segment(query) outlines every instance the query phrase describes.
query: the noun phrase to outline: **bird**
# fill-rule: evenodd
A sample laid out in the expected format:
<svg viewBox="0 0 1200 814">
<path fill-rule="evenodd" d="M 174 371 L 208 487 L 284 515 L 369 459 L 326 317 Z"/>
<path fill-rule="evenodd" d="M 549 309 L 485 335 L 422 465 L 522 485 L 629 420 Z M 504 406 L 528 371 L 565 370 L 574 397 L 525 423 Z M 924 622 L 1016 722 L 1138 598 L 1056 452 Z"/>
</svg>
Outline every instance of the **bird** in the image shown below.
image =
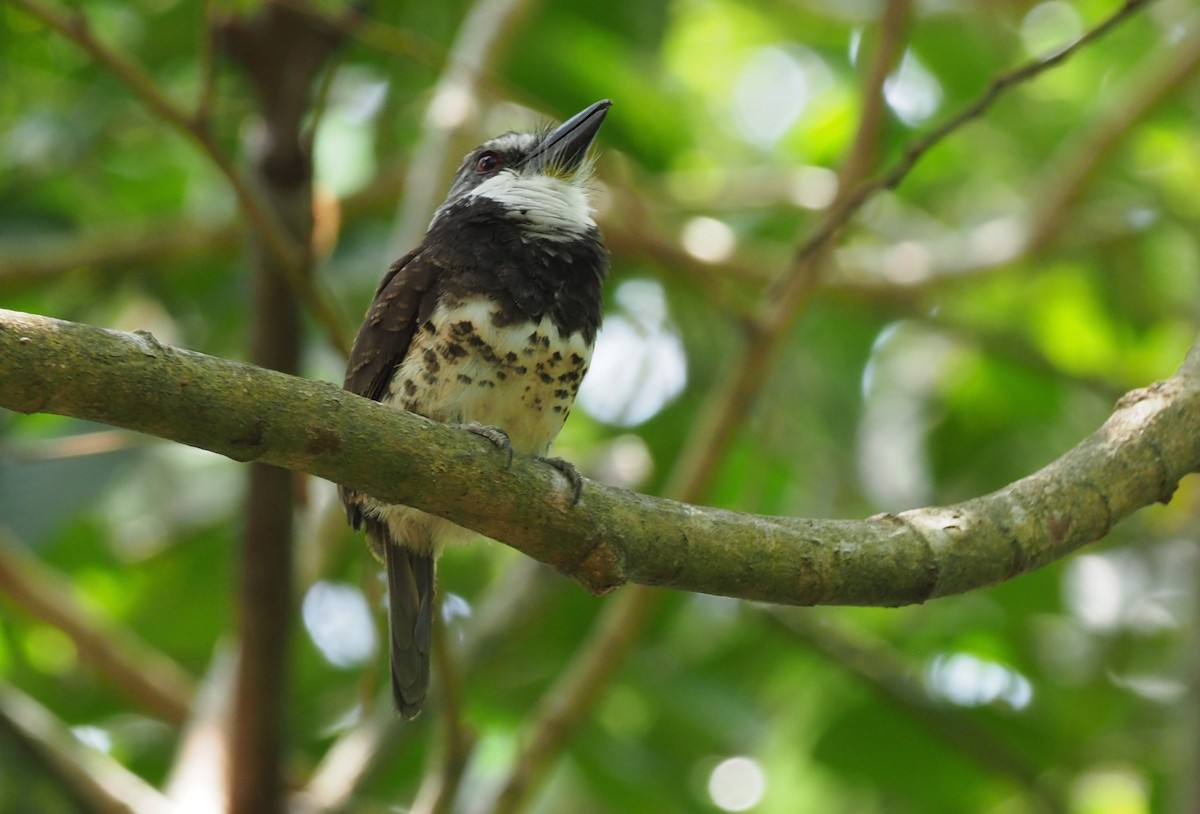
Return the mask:
<svg viewBox="0 0 1200 814">
<path fill-rule="evenodd" d="M 466 155 L 419 245 L 388 268 L 366 313 L 347 364 L 344 387 L 347 391 L 481 435 L 503 450 L 536 456 L 563 473 L 578 500 L 582 481 L 576 469 L 564 460 L 547 456 L 570 411 L 589 364 L 602 318 L 604 285 L 610 258 L 592 214 L 591 147 L 612 103 L 606 99 L 590 105 L 555 128 L 499 134 Z M 417 716 L 428 693 L 436 559 L 444 548 L 479 536 L 449 521 L 408 506 L 387 503 L 343 486 L 339 492 L 352 528 L 364 531 L 372 551 L 385 565 L 388 590 L 391 690 L 396 711 L 405 720 Z"/>
</svg>

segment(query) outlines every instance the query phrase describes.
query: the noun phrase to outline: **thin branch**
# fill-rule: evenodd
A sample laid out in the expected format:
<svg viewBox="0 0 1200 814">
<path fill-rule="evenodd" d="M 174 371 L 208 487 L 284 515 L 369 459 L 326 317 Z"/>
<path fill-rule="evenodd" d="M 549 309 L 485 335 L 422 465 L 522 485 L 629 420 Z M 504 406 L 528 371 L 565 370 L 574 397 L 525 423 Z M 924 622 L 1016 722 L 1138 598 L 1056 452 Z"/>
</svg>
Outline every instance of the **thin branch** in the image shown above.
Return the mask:
<svg viewBox="0 0 1200 814">
<path fill-rule="evenodd" d="M 280 262 L 294 291 L 317 322 L 325 329 L 332 344 L 345 354 L 349 354 L 349 339 L 342 323 L 333 310 L 328 297 L 323 295 L 314 281 L 305 279 L 299 272 L 305 251 L 292 240 L 267 203 L 242 179 L 232 161 L 206 130 L 198 126 L 195 120 L 163 94 L 150 76 L 124 56 L 104 45 L 94 37 L 82 13 L 62 13 L 38 0 L 11 0 L 14 5 L 76 44 L 97 63 L 115 75 L 161 119 L 198 146 L 226 179 L 232 189 L 247 220 Z"/>
<path fill-rule="evenodd" d="M 73 641 L 86 662 L 111 682 L 113 686 L 153 714 L 173 724 L 180 724 L 186 719 L 194 690 L 192 679 L 176 662 L 119 627 L 102 624 L 76 601 L 69 581 L 29 555 L 22 552 L 23 545 L 6 530 L 0 527 L 0 592 L 31 616 L 59 628 Z"/>
<path fill-rule="evenodd" d="M 381 693 L 376 708 L 351 730 L 340 738 L 328 749 L 305 789 L 306 804 L 315 812 L 341 812 L 350 805 L 357 790 L 366 779 L 386 745 L 395 738 L 402 725 L 388 705 L 390 701 L 390 688 L 386 696 Z"/>
<path fill-rule="evenodd" d="M 200 86 L 194 111 L 191 118 L 193 127 L 203 132 L 209 132 L 211 124 L 211 116 L 216 97 L 218 73 L 217 69 L 214 0 L 203 0 L 198 35 L 199 42 Z"/>
<path fill-rule="evenodd" d="M 828 235 L 821 241 L 810 239 L 811 251 L 800 250 L 788 271 L 765 291 L 749 327 L 747 343 L 710 393 L 698 420 L 671 472 L 667 493 L 697 502 L 706 494 L 713 475 L 766 380 L 786 331 L 818 285 L 826 241 L 837 231 L 829 226 L 852 214 L 844 207 L 853 194 L 846 191 L 859 185 L 859 179 L 868 174 L 874 162 L 885 103 L 884 83 L 901 50 L 911 6 L 909 0 L 894 0 L 885 7 L 879 42 L 865 80 L 863 109 L 854 138 L 839 176 L 838 195 L 817 235 Z"/>
<path fill-rule="evenodd" d="M 347 40 L 351 40 L 384 54 L 411 59 L 427 67 L 434 67 L 442 63 L 445 56 L 439 44 L 410 31 L 398 28 L 379 22 L 363 12 L 361 6 L 340 14 L 329 13 L 304 0 L 276 0 L 281 4 L 298 13 L 319 21 L 328 27 L 339 30 Z"/>
<path fill-rule="evenodd" d="M 37 701 L 8 684 L 0 682 L 0 725 L 14 734 L 45 760 L 61 781 L 89 806 L 88 810 L 104 814 L 171 814 L 173 808 L 153 787 L 108 756 L 81 743 L 59 719 Z"/>
<path fill-rule="evenodd" d="M 853 283 L 832 283 L 860 291 L 929 291 L 947 286 L 976 285 L 980 276 L 1010 269 L 1014 263 L 1035 257 L 1068 236 L 1073 249 L 1080 247 L 1080 236 L 1102 234 L 1105 241 L 1134 230 L 1132 226 L 1107 224 L 1091 229 L 1078 229 L 1078 220 L 1072 218 L 1086 189 L 1092 184 L 1099 170 L 1135 127 L 1149 117 L 1163 102 L 1195 76 L 1200 66 L 1200 14 L 1194 13 L 1184 25 L 1184 33 L 1160 56 L 1147 62 L 1128 83 L 1104 99 L 1101 111 L 1072 132 L 1049 165 L 1038 173 L 1038 183 L 1025 197 L 1035 203 L 1028 217 L 1028 233 L 1021 245 L 1002 257 L 981 259 L 962 254 L 961 240 L 948 239 L 941 247 L 936 240 L 925 243 L 934 256 L 934 266 L 925 278 L 906 283 L 861 278 L 875 269 L 868 267 L 851 276 L 860 278 Z M 885 254 L 889 247 L 882 247 L 876 255 Z"/>
<path fill-rule="evenodd" d="M 289 707 L 287 692 L 289 633 L 292 626 L 294 513 L 295 488 L 292 473 L 257 462 L 251 465 L 245 504 L 245 526 L 239 548 L 238 625 L 239 649 L 229 741 L 229 811 L 233 814 L 281 814 L 286 810 L 284 788 L 285 732 Z"/>
<path fill-rule="evenodd" d="M 887 169 L 838 199 L 818 227 L 798 246 L 788 271 L 764 293 L 758 318 L 750 327 L 748 341 L 710 394 L 692 437 L 706 440 L 686 447 L 676 468 L 690 481 L 706 481 L 714 468 L 712 459 L 721 459 L 768 378 L 776 350 L 806 299 L 814 290 L 819 276 L 816 263 L 835 235 L 876 193 L 898 186 L 927 152 L 965 125 L 983 115 L 1008 90 L 1061 63 L 1120 24 L 1152 0 L 1128 0 L 1114 13 L 1061 50 L 997 76 L 973 103 L 926 134 L 909 143 L 902 156 Z M 707 483 L 687 484 L 687 491 L 705 492 Z"/>
<path fill-rule="evenodd" d="M 98 229 L 67 237 L 63 235 L 0 242 L 0 288 L 45 280 L 81 268 L 97 268 L 116 272 L 144 264 L 165 265 L 166 261 L 183 256 L 196 257 L 222 256 L 243 245 L 244 232 L 237 221 L 216 225 L 191 220 L 164 218 L 134 225 L 129 223 L 116 231 L 112 228 Z M 403 189 L 403 177 L 398 168 L 382 172 L 372 183 L 339 201 L 338 208 L 347 219 L 378 212 L 392 205 Z"/>
<path fill-rule="evenodd" d="M 107 47 L 94 37 L 86 19 L 81 12 L 62 13 L 37 0 L 11 0 L 15 5 L 74 43 L 97 63 L 113 74 L 150 108 L 152 112 L 182 135 L 196 143 L 210 158 L 232 187 L 246 215 L 285 264 L 294 265 L 300 256 L 298 249 L 266 207 L 240 177 L 231 160 L 205 132 L 197 130 L 191 117 L 164 95 L 153 79 L 138 66 L 116 51 Z"/>
<path fill-rule="evenodd" d="M 505 648 L 512 632 L 538 617 L 568 589 L 568 584 L 555 575 L 541 563 L 529 558 L 516 558 L 499 578 L 492 581 L 477 605 L 473 624 L 467 628 L 457 656 L 461 672 L 467 673 Z M 400 740 L 395 734 L 406 730 L 391 708 L 389 689 L 380 694 L 380 703 L 373 705 L 360 723 L 339 738 L 330 748 L 313 774 L 305 792 L 318 811 L 340 811 L 348 806 L 355 793 L 370 776 L 373 767 L 387 764 L 389 752 Z M 435 685 L 433 689 L 435 696 L 440 688 Z"/>
<path fill-rule="evenodd" d="M 405 184 L 406 193 L 400 203 L 387 247 L 389 259 L 406 251 L 418 241 L 436 204 L 448 161 L 453 154 L 454 137 L 469 122 L 479 83 L 501 47 L 536 0 L 476 0 L 461 24 L 444 70 L 433 91 L 416 145 L 411 154 Z"/>
<path fill-rule="evenodd" d="M 826 234 L 827 238 L 817 241 L 813 238 L 799 250 L 789 269 L 767 289 L 761 301 L 755 334 L 746 356 L 763 358 L 764 362 L 773 356 L 776 343 L 816 287 L 821 277 L 825 251 L 833 236 L 856 210 L 848 210 L 846 205 L 875 166 L 886 106 L 885 83 L 900 55 L 911 10 L 911 0 L 891 0 L 885 8 L 881 26 L 881 38 L 865 80 L 863 109 L 850 150 L 839 171 L 836 197 L 817 230 L 817 235 Z M 762 386 L 760 382 L 750 385 L 756 390 Z"/>
<path fill-rule="evenodd" d="M 855 277 L 853 282 L 831 281 L 831 285 L 870 294 L 874 292 L 926 292 L 950 286 L 976 285 L 981 276 L 1011 269 L 1014 263 L 1035 257 L 1056 244 L 1068 233 L 1073 248 L 1079 248 L 1080 236 L 1102 233 L 1106 241 L 1134 227 L 1105 224 L 1097 229 L 1067 230 L 1078 224 L 1071 216 L 1101 167 L 1132 130 L 1154 112 L 1163 101 L 1193 78 L 1200 67 L 1200 37 L 1197 33 L 1200 15 L 1194 13 L 1184 25 L 1184 33 L 1159 57 L 1148 61 L 1138 75 L 1113 94 L 1113 102 L 1106 97 L 1102 111 L 1072 133 L 1049 166 L 1039 173 L 1039 181 L 1026 198 L 1036 203 L 1027 218 L 1029 232 L 1021 244 L 1002 257 L 980 259 L 963 254 L 961 244 L 951 236 L 942 246 L 936 240 L 925 243 L 934 256 L 934 267 L 921 279 L 903 283 L 880 279 L 876 265 L 867 265 L 847 276 Z M 876 257 L 887 253 L 887 246 L 872 252 Z"/>
<path fill-rule="evenodd" d="M 321 74 L 313 97 L 313 101 L 308 112 L 308 120 L 301 137 L 305 150 L 310 154 L 314 154 L 314 147 L 319 130 L 327 112 L 331 94 L 341 62 L 341 53 L 332 55 L 331 62 Z"/>
<path fill-rule="evenodd" d="M 879 28 L 879 42 L 873 52 L 863 87 L 863 107 L 849 152 L 843 161 L 838 173 L 838 191 L 856 188 L 871 173 L 877 162 L 887 109 L 884 90 L 886 81 L 898 63 L 902 54 L 911 15 L 912 0 L 889 0 L 884 9 Z"/>
<path fill-rule="evenodd" d="M 146 438 L 118 429 L 85 432 L 36 440 L 7 442 L 3 445 L 6 457 L 18 462 L 58 460 L 106 454 L 145 445 Z M 0 526 L 0 544 L 7 544 L 4 532 Z"/>
<path fill-rule="evenodd" d="M 586 719 L 635 642 L 660 594 L 644 587 L 635 586 L 623 592 L 611 602 L 578 650 L 569 665 L 542 700 L 530 724 L 524 744 L 491 809 L 492 814 L 513 814 L 525 810 L 553 762 Z"/>
<path fill-rule="evenodd" d="M 440 615 L 434 619 L 434 641 L 432 647 L 437 666 L 438 679 L 435 697 L 439 707 L 438 721 L 441 735 L 440 749 L 436 750 L 413 803 L 410 814 L 448 814 L 452 811 L 468 760 L 477 740 L 476 733 L 463 724 L 461 674 L 451 650 L 444 621 Z"/>
<path fill-rule="evenodd" d="M 832 281 L 828 284 L 857 291 L 919 291 L 947 283 L 956 285 L 971 281 L 975 275 L 1011 266 L 1014 259 L 1034 256 L 1056 241 L 1069 221 L 1068 216 L 1104 161 L 1137 124 L 1145 120 L 1162 102 L 1194 76 L 1200 64 L 1200 38 L 1196 34 L 1197 15 L 1192 15 L 1183 32 L 1160 58 L 1152 60 L 1094 120 L 1078 128 L 1076 134 L 1059 150 L 1057 160 L 1039 176 L 1046 180 L 1029 198 L 1038 202 L 1037 210 L 1029 219 L 1032 231 L 1017 255 L 1007 257 L 998 265 L 994 260 L 981 264 L 962 257 L 960 248 L 955 245 L 951 267 L 933 269 L 927 278 L 909 283 L 869 279 L 846 282 Z M 710 284 L 722 280 L 738 280 L 757 283 L 762 274 L 760 263 L 729 262 L 700 266 L 671 240 L 646 233 L 646 218 L 628 224 L 612 214 L 602 223 L 607 241 L 617 254 L 630 254 L 658 262 L 666 274 L 684 274 Z M 646 204 L 648 183 L 641 181 L 633 185 L 639 198 L 636 202 L 628 200 L 633 194 L 622 189 L 619 210 L 625 212 L 636 204 L 657 213 L 667 207 L 665 202 Z M 843 180 L 839 188 L 848 191 L 856 186 Z M 982 115 L 977 104 L 966 112 Z M 1116 15 L 1130 14 L 1134 9 L 1122 8 Z M 1083 43 L 1076 41 L 1069 48 L 1077 48 Z M 723 193 L 722 200 L 736 196 Z M 1110 18 L 1103 25 L 1119 22 Z M 764 184 L 756 179 L 756 189 Z"/>
<path fill-rule="evenodd" d="M 810 257 L 819 252 L 862 207 L 879 192 L 896 187 L 903 181 L 924 155 L 962 127 L 981 117 L 1010 89 L 1033 79 L 1048 70 L 1061 64 L 1083 48 L 1104 36 L 1153 0 L 1127 0 L 1117 11 L 1069 44 L 1048 56 L 1030 61 L 993 79 L 983 94 L 963 110 L 908 145 L 900 158 L 887 170 L 857 188 L 832 210 L 829 216 L 798 248 L 793 261 L 793 268 L 799 267 Z"/>
<path fill-rule="evenodd" d="M 30 283 L 50 282 L 61 275 L 80 268 L 132 270 L 143 264 L 153 264 L 160 268 L 176 257 L 219 257 L 233 252 L 242 242 L 242 230 L 236 222 L 215 226 L 195 221 L 172 218 L 136 224 L 128 223 L 116 228 L 98 228 L 78 234 L 5 241 L 0 251 L 0 287 L 9 288 Z"/>
<path fill-rule="evenodd" d="M 1026 242 L 1024 254 L 1035 254 L 1054 242 L 1063 230 L 1068 214 L 1103 163 L 1132 128 L 1146 117 L 1168 96 L 1195 75 L 1200 65 L 1200 14 L 1193 13 L 1188 29 L 1166 54 L 1149 61 L 1148 67 L 1120 96 L 1118 103 L 1109 108 L 1061 150 L 1063 158 L 1058 169 L 1050 173 L 1044 194 L 1035 197 L 1041 203 L 1031 220 L 1032 231 Z"/>
<path fill-rule="evenodd" d="M 218 644 L 197 692 L 187 723 L 179 737 L 172 765 L 163 784 L 165 796 L 182 812 L 209 812 L 224 814 L 228 811 L 227 792 L 231 765 L 228 732 L 232 709 L 238 664 L 237 649 L 222 642 Z"/>
<path fill-rule="evenodd" d="M 1040 810 L 1052 814 L 1067 812 L 1069 808 L 1061 790 L 1047 776 L 1047 767 L 1038 767 L 971 716 L 967 710 L 938 706 L 929 696 L 914 670 L 899 652 L 882 642 L 871 642 L 863 633 L 854 633 L 830 619 L 814 616 L 811 610 L 766 606 L 760 610 L 779 628 L 813 648 L 866 684 L 931 734 L 988 771 L 1011 778 Z"/>
</svg>

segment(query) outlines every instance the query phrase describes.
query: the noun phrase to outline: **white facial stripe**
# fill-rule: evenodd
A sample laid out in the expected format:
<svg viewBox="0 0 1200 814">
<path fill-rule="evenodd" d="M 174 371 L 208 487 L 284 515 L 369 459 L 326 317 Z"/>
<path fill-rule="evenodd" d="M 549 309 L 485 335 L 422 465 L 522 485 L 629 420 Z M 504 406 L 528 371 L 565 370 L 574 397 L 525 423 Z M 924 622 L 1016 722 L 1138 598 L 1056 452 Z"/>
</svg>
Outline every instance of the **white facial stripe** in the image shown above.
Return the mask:
<svg viewBox="0 0 1200 814">
<path fill-rule="evenodd" d="M 468 195 L 487 198 L 502 204 L 514 219 L 518 219 L 526 230 L 543 239 L 565 241 L 571 240 L 595 226 L 587 194 L 583 186 L 552 176 L 539 174 L 525 175 L 507 169 L 488 179 L 471 191 Z"/>
</svg>

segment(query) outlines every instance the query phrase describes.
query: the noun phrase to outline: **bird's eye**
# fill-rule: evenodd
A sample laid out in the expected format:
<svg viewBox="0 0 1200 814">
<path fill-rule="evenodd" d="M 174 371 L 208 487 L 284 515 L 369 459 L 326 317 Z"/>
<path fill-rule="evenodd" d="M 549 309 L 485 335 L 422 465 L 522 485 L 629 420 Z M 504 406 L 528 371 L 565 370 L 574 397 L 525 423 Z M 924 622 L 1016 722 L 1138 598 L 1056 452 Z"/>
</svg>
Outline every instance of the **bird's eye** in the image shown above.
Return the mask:
<svg viewBox="0 0 1200 814">
<path fill-rule="evenodd" d="M 489 151 L 482 154 L 478 159 L 476 165 L 476 171 L 481 174 L 485 174 L 493 172 L 497 170 L 501 167 L 503 162 L 497 154 Z"/>
</svg>

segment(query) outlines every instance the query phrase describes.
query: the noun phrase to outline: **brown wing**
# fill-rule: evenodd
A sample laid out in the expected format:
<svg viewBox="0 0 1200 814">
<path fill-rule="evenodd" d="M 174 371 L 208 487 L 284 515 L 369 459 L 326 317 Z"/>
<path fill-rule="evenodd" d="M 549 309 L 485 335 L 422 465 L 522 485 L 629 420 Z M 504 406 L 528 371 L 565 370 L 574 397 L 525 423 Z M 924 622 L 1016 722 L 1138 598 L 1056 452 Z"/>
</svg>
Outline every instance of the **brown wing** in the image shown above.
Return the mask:
<svg viewBox="0 0 1200 814">
<path fill-rule="evenodd" d="M 438 277 L 436 265 L 418 248 L 393 264 L 381 282 L 354 343 L 348 363 L 344 384 L 345 390 L 379 401 L 386 395 L 391 376 L 406 355 L 417 327 L 432 313 L 436 298 L 434 287 Z M 359 493 L 340 487 L 339 493 L 346 508 L 349 521 L 357 530 L 361 525 L 362 517 Z"/>
<path fill-rule="evenodd" d="M 379 401 L 386 395 L 388 383 L 395 368 L 404 358 L 421 318 L 432 311 L 431 289 L 436 278 L 436 268 L 422 256 L 419 248 L 392 264 L 381 282 L 354 343 L 348 363 L 344 384 L 345 390 Z"/>
</svg>

